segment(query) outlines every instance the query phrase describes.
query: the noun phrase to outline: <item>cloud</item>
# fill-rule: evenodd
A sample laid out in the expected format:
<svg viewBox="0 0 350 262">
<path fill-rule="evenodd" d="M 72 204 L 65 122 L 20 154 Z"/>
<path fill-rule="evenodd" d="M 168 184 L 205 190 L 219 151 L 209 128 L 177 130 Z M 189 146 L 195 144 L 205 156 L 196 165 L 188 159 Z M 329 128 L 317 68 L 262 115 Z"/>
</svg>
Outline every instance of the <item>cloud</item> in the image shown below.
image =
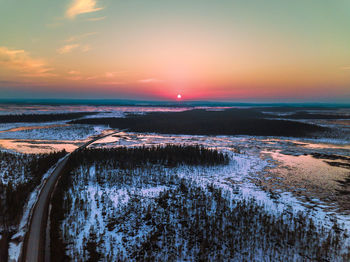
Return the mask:
<svg viewBox="0 0 350 262">
<path fill-rule="evenodd" d="M 119 71 L 109 71 L 102 74 L 90 76 L 87 77 L 86 80 L 100 79 L 104 79 L 108 78 L 106 79 L 116 78 L 116 77 L 124 74 L 128 72 L 129 71 L 123 70 Z"/>
<path fill-rule="evenodd" d="M 345 66 L 343 67 L 339 68 L 342 70 L 350 70 L 350 66 Z"/>
<path fill-rule="evenodd" d="M 104 85 L 120 84 L 125 83 L 121 81 L 117 81 L 114 79 L 122 74 L 124 74 L 128 72 L 126 70 L 116 71 L 110 71 L 100 74 L 96 75 L 92 75 L 88 76 L 85 75 L 79 71 L 73 70 L 71 70 L 67 72 L 70 78 L 66 78 L 69 79 L 78 80 L 93 80 L 97 79 L 102 82 L 98 83 Z M 74 78 L 74 79 L 72 78 L 73 76 Z M 80 78 L 77 77 L 79 76 Z M 108 81 L 103 81 L 106 80 Z"/>
<path fill-rule="evenodd" d="M 122 70 L 121 71 L 105 72 L 104 77 L 106 78 L 110 78 L 117 77 L 115 76 L 122 74 L 124 74 L 128 71 Z"/>
<path fill-rule="evenodd" d="M 99 78 L 99 76 L 95 76 L 97 75 L 93 76 L 90 76 L 85 79 L 87 80 L 93 80 Z"/>
<path fill-rule="evenodd" d="M 91 32 L 83 34 L 80 35 L 72 36 L 65 40 L 65 42 L 74 42 L 90 36 L 97 34 L 97 32 Z"/>
<path fill-rule="evenodd" d="M 71 70 L 67 73 L 70 75 L 80 75 L 81 73 L 79 71 Z"/>
<path fill-rule="evenodd" d="M 53 72 L 53 68 L 49 67 L 45 61 L 41 59 L 35 59 L 31 57 L 29 53 L 21 49 L 17 50 L 9 49 L 3 46 L 0 46 L 0 65 L 6 68 L 17 71 L 22 72 L 22 76 L 31 77 L 44 77 L 55 76 Z"/>
<path fill-rule="evenodd" d="M 70 45 L 66 45 L 58 49 L 57 50 L 58 53 L 60 54 L 64 54 L 68 53 L 72 51 L 80 46 L 79 44 L 68 44 Z"/>
<path fill-rule="evenodd" d="M 103 81 L 105 82 L 100 82 L 97 84 L 102 85 L 122 85 L 126 84 L 125 82 L 121 81 Z"/>
<path fill-rule="evenodd" d="M 91 18 L 85 19 L 88 21 L 100 21 L 105 19 L 107 17 L 105 16 L 101 17 Z"/>
<path fill-rule="evenodd" d="M 105 75 L 106 78 L 113 78 L 115 76 L 115 72 L 106 72 Z"/>
<path fill-rule="evenodd" d="M 66 11 L 66 17 L 73 19 L 78 15 L 86 13 L 89 13 L 99 11 L 103 9 L 102 7 L 96 7 L 97 3 L 97 0 L 73 0 L 72 2 Z"/>
<path fill-rule="evenodd" d="M 58 53 L 61 54 L 66 54 L 72 52 L 74 50 L 80 50 L 82 52 L 86 52 L 90 50 L 91 50 L 91 46 L 89 45 L 72 44 L 68 44 L 70 45 L 65 45 L 57 50 Z"/>
<path fill-rule="evenodd" d="M 142 79 L 137 82 L 144 83 L 157 83 L 164 82 L 163 80 L 154 78 L 150 78 L 146 79 Z"/>
</svg>

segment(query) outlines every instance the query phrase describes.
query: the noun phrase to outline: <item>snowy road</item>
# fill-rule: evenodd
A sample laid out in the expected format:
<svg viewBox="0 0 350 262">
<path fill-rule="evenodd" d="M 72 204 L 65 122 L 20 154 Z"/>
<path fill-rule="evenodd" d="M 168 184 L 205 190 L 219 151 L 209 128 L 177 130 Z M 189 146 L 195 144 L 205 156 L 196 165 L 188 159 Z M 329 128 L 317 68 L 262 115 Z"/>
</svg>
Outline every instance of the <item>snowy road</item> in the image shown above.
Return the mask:
<svg viewBox="0 0 350 262">
<path fill-rule="evenodd" d="M 62 171 L 68 160 L 69 156 L 68 154 L 57 166 L 47 180 L 42 189 L 39 196 L 37 201 L 33 209 L 33 213 L 31 219 L 28 232 L 23 246 L 23 261 L 33 262 L 44 261 L 45 245 L 45 233 L 47 221 L 48 213 L 48 208 L 50 201 L 52 191 L 61 174 Z M 101 139 L 120 132 L 121 131 L 117 131 L 103 136 L 97 137 L 89 141 L 77 149 L 77 150 L 85 148 L 89 145 L 100 139 Z"/>
</svg>

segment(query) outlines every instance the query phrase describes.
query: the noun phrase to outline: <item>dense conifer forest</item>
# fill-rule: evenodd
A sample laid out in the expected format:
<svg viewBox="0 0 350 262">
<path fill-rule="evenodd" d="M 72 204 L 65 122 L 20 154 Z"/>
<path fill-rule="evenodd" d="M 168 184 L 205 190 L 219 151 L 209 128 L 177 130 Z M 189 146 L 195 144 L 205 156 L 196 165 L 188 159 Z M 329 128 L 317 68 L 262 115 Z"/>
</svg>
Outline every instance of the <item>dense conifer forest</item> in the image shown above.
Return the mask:
<svg viewBox="0 0 350 262">
<path fill-rule="evenodd" d="M 138 147 L 98 148 L 89 148 L 72 153 L 70 158 L 70 162 L 74 166 L 83 162 L 89 164 L 106 161 L 113 163 L 113 168 L 131 168 L 141 166 L 148 164 L 158 164 L 166 166 L 176 166 L 181 164 L 188 165 L 207 165 L 209 166 L 214 165 L 227 164 L 229 160 L 228 156 L 215 150 L 207 149 L 198 145 L 192 146 L 166 145 L 164 146 Z"/>
</svg>

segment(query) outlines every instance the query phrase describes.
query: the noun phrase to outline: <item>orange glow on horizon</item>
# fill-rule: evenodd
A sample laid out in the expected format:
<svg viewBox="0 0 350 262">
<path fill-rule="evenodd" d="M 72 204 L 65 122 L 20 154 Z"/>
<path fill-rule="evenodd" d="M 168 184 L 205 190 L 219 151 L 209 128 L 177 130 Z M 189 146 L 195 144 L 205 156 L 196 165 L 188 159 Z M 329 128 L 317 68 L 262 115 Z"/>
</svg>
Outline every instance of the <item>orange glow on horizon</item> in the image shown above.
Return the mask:
<svg viewBox="0 0 350 262">
<path fill-rule="evenodd" d="M 105 6 L 102 2 L 88 7 L 76 5 L 75 0 L 66 0 L 67 4 L 57 0 L 48 6 L 38 3 L 25 3 L 32 8 L 24 8 L 20 2 L 8 1 L 0 18 L 4 41 L 0 45 L 0 97 L 43 96 L 90 97 L 167 100 L 171 101 L 208 100 L 223 100 L 293 98 L 304 99 L 333 96 L 343 100 L 350 100 L 350 59 L 348 26 L 344 21 L 350 21 L 347 12 L 343 18 L 338 10 L 349 10 L 338 3 L 315 5 L 304 1 L 290 2 L 269 0 L 263 1 L 253 0 L 254 4 L 243 1 L 207 1 L 199 4 L 192 1 L 151 1 L 136 5 L 131 1 L 110 1 Z M 328 12 L 334 15 L 333 19 L 324 19 L 323 5 Z M 43 23 L 42 12 L 49 14 Z M 276 8 L 276 16 L 271 14 L 271 8 Z M 13 24 L 13 15 L 19 18 Z M 33 32 L 33 36 L 29 38 L 28 32 Z"/>
</svg>

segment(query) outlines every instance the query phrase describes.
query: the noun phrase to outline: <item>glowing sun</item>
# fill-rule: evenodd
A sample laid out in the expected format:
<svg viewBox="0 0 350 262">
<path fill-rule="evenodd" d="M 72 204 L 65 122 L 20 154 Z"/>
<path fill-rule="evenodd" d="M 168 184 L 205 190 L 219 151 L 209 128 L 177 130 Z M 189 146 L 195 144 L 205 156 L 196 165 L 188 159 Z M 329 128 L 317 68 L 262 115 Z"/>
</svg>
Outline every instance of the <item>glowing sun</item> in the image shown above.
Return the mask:
<svg viewBox="0 0 350 262">
<path fill-rule="evenodd" d="M 182 98 L 181 94 L 178 94 L 177 97 L 177 99 L 181 99 Z"/>
</svg>

